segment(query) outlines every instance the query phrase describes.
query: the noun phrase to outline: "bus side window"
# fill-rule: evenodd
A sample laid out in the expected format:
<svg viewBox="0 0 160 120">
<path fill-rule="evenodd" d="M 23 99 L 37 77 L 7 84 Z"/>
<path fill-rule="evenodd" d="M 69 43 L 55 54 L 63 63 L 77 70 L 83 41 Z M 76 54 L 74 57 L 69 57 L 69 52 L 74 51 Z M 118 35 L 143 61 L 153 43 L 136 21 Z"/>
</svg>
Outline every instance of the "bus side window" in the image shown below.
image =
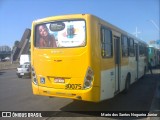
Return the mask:
<svg viewBox="0 0 160 120">
<path fill-rule="evenodd" d="M 103 58 L 113 57 L 112 56 L 113 53 L 112 48 L 113 48 L 112 45 L 113 45 L 112 42 L 112 34 L 111 30 L 108 29 L 104 27 L 101 27 L 101 53 Z"/>
<path fill-rule="evenodd" d="M 128 38 L 126 36 L 122 35 L 121 39 L 122 38 L 121 44 L 122 48 L 122 57 L 127 57 L 128 55 Z"/>
<path fill-rule="evenodd" d="M 141 43 L 139 46 L 139 52 L 140 56 L 145 56 L 146 54 L 146 49 L 145 45 Z"/>
<path fill-rule="evenodd" d="M 128 41 L 129 45 L 129 56 L 131 57 L 135 56 L 134 44 L 134 40 L 131 38 L 129 38 L 129 43 Z"/>
</svg>

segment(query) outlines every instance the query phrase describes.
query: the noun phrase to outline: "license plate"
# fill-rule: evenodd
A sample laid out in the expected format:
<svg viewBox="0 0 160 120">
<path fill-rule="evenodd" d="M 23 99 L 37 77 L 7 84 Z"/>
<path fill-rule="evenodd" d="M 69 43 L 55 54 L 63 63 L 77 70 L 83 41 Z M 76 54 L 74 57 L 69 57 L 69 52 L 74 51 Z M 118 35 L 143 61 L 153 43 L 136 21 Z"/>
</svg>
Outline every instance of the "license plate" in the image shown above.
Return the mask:
<svg viewBox="0 0 160 120">
<path fill-rule="evenodd" d="M 54 78 L 54 83 L 65 83 L 65 82 L 64 78 Z"/>
<path fill-rule="evenodd" d="M 24 73 L 20 73 L 20 75 L 24 75 Z"/>
</svg>

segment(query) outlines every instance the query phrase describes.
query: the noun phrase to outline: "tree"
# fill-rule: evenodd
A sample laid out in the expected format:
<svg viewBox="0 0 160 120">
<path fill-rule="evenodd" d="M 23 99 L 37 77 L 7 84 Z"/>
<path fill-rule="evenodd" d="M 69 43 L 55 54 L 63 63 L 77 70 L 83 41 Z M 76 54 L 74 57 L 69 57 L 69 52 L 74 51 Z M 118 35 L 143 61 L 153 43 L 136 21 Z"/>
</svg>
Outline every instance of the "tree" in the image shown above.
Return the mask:
<svg viewBox="0 0 160 120">
<path fill-rule="evenodd" d="M 17 40 L 14 42 L 14 47 L 18 47 L 18 46 L 20 42 Z"/>
</svg>

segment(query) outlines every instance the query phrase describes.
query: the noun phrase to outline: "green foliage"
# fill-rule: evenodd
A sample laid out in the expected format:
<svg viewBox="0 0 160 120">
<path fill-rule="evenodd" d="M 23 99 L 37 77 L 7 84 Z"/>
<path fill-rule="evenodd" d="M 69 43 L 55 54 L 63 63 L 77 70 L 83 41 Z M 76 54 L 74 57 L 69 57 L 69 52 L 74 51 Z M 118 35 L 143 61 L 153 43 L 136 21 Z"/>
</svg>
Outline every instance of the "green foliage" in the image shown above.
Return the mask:
<svg viewBox="0 0 160 120">
<path fill-rule="evenodd" d="M 17 40 L 14 42 L 14 47 L 18 47 L 18 46 L 20 42 Z"/>
</svg>

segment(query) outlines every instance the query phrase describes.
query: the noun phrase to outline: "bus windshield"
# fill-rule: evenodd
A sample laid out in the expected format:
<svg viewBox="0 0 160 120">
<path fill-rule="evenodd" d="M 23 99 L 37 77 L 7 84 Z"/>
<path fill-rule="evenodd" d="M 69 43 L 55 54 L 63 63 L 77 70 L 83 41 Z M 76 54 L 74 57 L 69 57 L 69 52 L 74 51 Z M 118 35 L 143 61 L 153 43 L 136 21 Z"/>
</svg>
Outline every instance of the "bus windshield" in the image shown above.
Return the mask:
<svg viewBox="0 0 160 120">
<path fill-rule="evenodd" d="M 59 48 L 64 47 L 78 47 L 85 46 L 86 44 L 86 32 L 85 28 L 86 28 L 84 20 L 70 20 L 66 21 L 58 21 L 45 23 L 36 25 L 35 31 L 36 29 L 35 35 L 35 41 L 34 43 L 35 47 L 40 48 Z"/>
</svg>

